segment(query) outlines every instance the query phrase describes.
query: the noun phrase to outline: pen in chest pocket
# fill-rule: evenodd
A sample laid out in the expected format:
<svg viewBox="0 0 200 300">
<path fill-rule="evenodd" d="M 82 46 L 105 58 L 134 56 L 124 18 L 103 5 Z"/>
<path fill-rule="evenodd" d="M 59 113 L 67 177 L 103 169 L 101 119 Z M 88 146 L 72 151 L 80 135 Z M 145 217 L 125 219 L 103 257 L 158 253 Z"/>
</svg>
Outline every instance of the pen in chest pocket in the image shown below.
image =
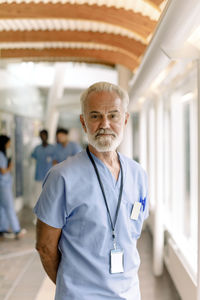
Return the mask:
<svg viewBox="0 0 200 300">
<path fill-rule="evenodd" d="M 146 202 L 146 197 L 142 199 L 140 196 L 140 200 L 135 202 L 133 205 L 132 211 L 131 214 L 131 219 L 134 220 L 138 220 L 139 215 L 141 208 L 141 206 L 143 211 L 145 210 Z"/>
</svg>

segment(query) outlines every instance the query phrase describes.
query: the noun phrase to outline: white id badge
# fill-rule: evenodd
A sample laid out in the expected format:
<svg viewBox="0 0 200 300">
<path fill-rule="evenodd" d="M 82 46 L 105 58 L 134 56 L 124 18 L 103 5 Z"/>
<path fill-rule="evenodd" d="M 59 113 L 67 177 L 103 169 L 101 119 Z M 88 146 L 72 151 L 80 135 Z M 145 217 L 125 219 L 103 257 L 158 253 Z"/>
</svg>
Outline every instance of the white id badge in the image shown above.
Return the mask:
<svg viewBox="0 0 200 300">
<path fill-rule="evenodd" d="M 138 220 L 138 218 L 140 211 L 141 207 L 141 203 L 137 201 L 136 201 L 133 206 L 133 208 L 131 214 L 131 219 L 134 220 Z"/>
<path fill-rule="evenodd" d="M 118 249 L 114 250 L 111 250 L 110 265 L 111 263 L 110 268 L 110 272 L 113 274 L 118 273 L 122 273 L 124 272 L 123 257 L 124 254 L 122 250 Z"/>
</svg>

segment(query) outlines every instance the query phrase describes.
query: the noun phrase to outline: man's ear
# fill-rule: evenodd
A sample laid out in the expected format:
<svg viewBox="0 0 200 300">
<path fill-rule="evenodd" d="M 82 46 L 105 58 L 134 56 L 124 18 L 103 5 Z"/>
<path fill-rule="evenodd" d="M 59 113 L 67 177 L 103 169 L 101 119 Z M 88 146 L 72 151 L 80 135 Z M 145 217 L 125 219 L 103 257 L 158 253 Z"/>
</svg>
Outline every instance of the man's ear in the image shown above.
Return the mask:
<svg viewBox="0 0 200 300">
<path fill-rule="evenodd" d="M 130 113 L 126 112 L 125 119 L 125 124 L 126 126 L 129 118 L 129 114 Z"/>
<path fill-rule="evenodd" d="M 84 117 L 81 113 L 80 117 L 80 121 L 82 125 L 82 127 L 86 134 L 87 131 L 85 123 Z"/>
</svg>

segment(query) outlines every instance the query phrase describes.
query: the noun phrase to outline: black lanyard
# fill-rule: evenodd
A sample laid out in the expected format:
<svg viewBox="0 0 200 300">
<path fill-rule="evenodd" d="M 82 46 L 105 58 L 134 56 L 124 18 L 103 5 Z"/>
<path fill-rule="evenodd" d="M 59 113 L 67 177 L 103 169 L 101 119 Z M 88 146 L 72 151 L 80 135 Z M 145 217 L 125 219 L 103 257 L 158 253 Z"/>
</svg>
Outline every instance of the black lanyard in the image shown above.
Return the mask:
<svg viewBox="0 0 200 300">
<path fill-rule="evenodd" d="M 117 220 L 121 203 L 122 196 L 123 184 L 123 172 L 120 159 L 119 160 L 120 163 L 121 177 L 120 191 L 119 194 L 117 207 L 114 221 L 113 223 L 110 212 L 107 201 L 103 185 L 98 171 L 97 167 L 93 158 L 90 152 L 88 147 L 87 146 L 86 150 L 89 158 L 91 162 L 92 163 L 96 173 L 98 180 L 103 196 L 105 204 L 107 210 L 111 225 L 112 229 L 112 236 L 115 242 L 115 227 Z"/>
</svg>

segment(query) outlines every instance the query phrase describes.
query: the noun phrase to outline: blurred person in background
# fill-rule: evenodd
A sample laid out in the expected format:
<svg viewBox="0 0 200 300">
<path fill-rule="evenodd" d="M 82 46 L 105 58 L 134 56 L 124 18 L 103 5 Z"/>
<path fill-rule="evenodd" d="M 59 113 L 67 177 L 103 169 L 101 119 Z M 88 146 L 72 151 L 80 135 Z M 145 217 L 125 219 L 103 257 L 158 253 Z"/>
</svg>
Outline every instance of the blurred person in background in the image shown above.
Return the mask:
<svg viewBox="0 0 200 300">
<path fill-rule="evenodd" d="M 54 147 L 54 146 L 48 143 L 48 131 L 44 129 L 40 131 L 39 135 L 41 140 L 41 144 L 35 147 L 31 155 L 31 157 L 35 159 L 36 161 L 35 175 L 34 196 L 33 207 L 35 204 L 36 200 L 37 200 L 42 189 L 42 183 L 47 173 L 52 166 L 53 165 Z"/>
<path fill-rule="evenodd" d="M 56 132 L 56 139 L 57 143 L 55 146 L 55 150 L 53 163 L 54 165 L 61 162 L 65 160 L 70 156 L 73 156 L 82 150 L 81 146 L 75 142 L 69 141 L 68 136 L 69 132 L 68 130 L 63 128 L 59 128 Z"/>
<path fill-rule="evenodd" d="M 0 228 L 3 228 L 3 236 L 8 237 L 14 237 L 17 239 L 23 237 L 27 230 L 21 228 L 15 211 L 14 206 L 12 187 L 12 178 L 11 174 L 12 164 L 11 157 L 9 157 L 8 153 L 10 149 L 11 144 L 9 136 L 4 135 L 0 135 L 0 207 L 1 215 L 0 224 Z M 10 233 L 4 232 L 11 230 L 12 234 L 8 235 Z"/>
<path fill-rule="evenodd" d="M 5 233 L 9 234 L 10 232 L 9 227 L 9 223 L 7 219 L 6 213 L 4 207 L 0 206 L 0 237 L 3 237 Z"/>
</svg>

